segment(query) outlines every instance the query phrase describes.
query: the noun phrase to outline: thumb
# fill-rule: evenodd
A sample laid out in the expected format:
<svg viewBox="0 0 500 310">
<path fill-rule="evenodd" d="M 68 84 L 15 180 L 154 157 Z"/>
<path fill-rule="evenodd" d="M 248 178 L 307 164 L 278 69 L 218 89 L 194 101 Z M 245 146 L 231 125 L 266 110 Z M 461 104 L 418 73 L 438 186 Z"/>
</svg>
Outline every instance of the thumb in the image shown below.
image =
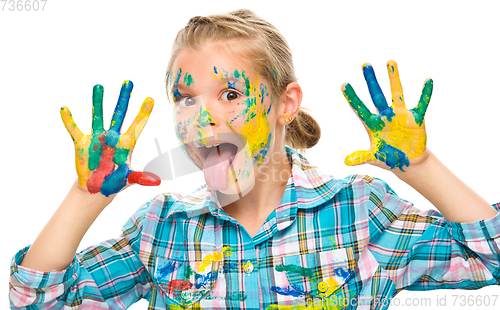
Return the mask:
<svg viewBox="0 0 500 310">
<path fill-rule="evenodd" d="M 133 171 L 128 174 L 127 180 L 128 179 L 129 184 L 137 184 L 145 186 L 157 186 L 161 184 L 161 179 L 155 174 L 148 172 Z"/>
<path fill-rule="evenodd" d="M 374 156 L 374 152 L 372 151 L 360 150 L 362 151 L 357 151 L 352 153 L 345 158 L 344 162 L 347 166 L 351 166 L 363 164 L 377 161 L 376 157 Z"/>
</svg>

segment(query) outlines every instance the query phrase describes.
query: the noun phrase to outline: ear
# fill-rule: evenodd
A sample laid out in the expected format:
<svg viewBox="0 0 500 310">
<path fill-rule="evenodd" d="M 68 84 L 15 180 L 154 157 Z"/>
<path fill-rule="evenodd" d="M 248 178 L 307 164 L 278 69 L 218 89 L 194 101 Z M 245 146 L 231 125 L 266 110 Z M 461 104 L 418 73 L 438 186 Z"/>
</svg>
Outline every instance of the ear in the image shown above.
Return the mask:
<svg viewBox="0 0 500 310">
<path fill-rule="evenodd" d="M 302 97 L 303 97 L 302 90 L 299 84 L 294 82 L 288 84 L 286 89 L 282 97 L 282 103 L 279 110 L 278 121 L 283 126 L 288 124 L 294 119 L 298 112 L 301 105 Z"/>
</svg>

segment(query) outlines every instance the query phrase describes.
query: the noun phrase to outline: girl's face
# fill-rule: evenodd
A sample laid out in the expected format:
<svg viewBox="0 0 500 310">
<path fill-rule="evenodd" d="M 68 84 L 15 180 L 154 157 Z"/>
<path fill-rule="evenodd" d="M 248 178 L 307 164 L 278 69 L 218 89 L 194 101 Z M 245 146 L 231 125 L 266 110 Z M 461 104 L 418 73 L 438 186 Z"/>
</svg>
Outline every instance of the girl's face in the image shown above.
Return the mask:
<svg viewBox="0 0 500 310">
<path fill-rule="evenodd" d="M 208 188 L 227 194 L 236 194 L 245 193 L 253 187 L 259 167 L 266 164 L 264 159 L 268 153 L 274 151 L 277 111 L 277 102 L 271 93 L 271 89 L 267 81 L 257 74 L 250 62 L 236 57 L 231 53 L 224 50 L 223 46 L 214 44 L 208 45 L 199 51 L 188 49 L 180 52 L 174 64 L 174 75 L 172 92 L 174 99 L 174 118 L 176 134 L 185 152 L 198 167 L 204 171 L 205 178 Z"/>
</svg>

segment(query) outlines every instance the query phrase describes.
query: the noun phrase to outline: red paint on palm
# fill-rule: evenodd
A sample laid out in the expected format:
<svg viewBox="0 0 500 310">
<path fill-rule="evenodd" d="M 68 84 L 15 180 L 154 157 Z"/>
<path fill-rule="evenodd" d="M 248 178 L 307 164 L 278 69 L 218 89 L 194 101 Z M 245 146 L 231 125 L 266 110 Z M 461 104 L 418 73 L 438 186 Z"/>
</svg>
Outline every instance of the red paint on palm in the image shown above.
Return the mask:
<svg viewBox="0 0 500 310">
<path fill-rule="evenodd" d="M 147 186 L 156 186 L 160 185 L 161 181 L 161 179 L 156 175 L 152 173 L 148 172 L 146 172 L 132 171 L 128 176 L 128 182 L 132 184 L 137 184 Z"/>
<path fill-rule="evenodd" d="M 103 145 L 101 156 L 99 163 L 99 165 L 97 169 L 93 171 L 91 176 L 87 182 L 87 188 L 90 193 L 94 194 L 100 192 L 101 186 L 104 181 L 105 181 L 106 177 L 112 173 L 115 167 L 113 160 L 115 149 L 116 148 Z"/>
</svg>

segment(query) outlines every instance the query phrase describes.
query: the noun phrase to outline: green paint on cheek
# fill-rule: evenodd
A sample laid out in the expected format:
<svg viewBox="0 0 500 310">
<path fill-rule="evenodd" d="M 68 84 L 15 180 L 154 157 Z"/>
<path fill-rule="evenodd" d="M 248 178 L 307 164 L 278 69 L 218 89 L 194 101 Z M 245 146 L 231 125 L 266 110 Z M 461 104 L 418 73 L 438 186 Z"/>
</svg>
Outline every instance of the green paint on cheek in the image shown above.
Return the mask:
<svg viewBox="0 0 500 310">
<path fill-rule="evenodd" d="M 127 159 L 130 151 L 130 149 L 122 148 L 116 148 L 114 156 L 114 162 L 118 165 L 120 165 L 126 162 Z"/>
<path fill-rule="evenodd" d="M 194 80 L 193 79 L 191 74 L 190 76 L 190 74 L 186 72 L 184 79 L 184 84 L 188 85 L 186 86 L 192 86 L 190 85 L 194 84 Z"/>
<path fill-rule="evenodd" d="M 233 74 L 236 79 L 239 79 L 240 78 L 240 74 L 238 70 L 236 68 Z"/>
<path fill-rule="evenodd" d="M 290 272 L 296 273 L 303 276 L 311 279 L 315 278 L 314 272 L 310 270 L 311 269 L 295 265 L 278 265 L 274 267 L 277 272 L 289 271 Z"/>
<path fill-rule="evenodd" d="M 210 114 L 209 114 L 207 109 L 202 109 L 202 107 L 200 107 L 200 111 L 199 114 L 200 118 L 199 125 L 202 127 L 204 127 L 212 121 Z"/>
<path fill-rule="evenodd" d="M 251 95 L 250 94 L 251 87 L 250 82 L 248 77 L 246 77 L 245 72 L 246 71 L 242 71 L 241 74 L 244 80 L 245 84 L 245 90 L 244 94 L 247 96 Z"/>
</svg>

